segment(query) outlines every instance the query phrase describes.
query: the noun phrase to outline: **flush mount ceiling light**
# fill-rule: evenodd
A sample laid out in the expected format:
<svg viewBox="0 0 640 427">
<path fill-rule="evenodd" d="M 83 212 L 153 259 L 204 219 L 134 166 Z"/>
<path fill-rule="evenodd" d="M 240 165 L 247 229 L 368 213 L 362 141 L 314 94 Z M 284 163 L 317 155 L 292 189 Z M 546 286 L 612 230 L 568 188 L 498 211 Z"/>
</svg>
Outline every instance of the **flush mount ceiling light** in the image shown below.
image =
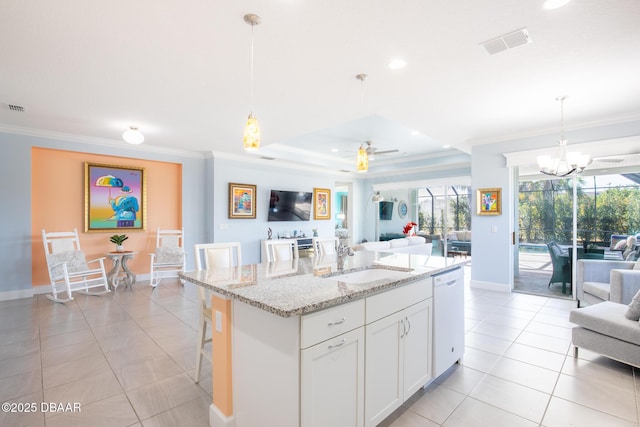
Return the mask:
<svg viewBox="0 0 640 427">
<path fill-rule="evenodd" d="M 589 155 L 584 155 L 579 152 L 569 152 L 567 149 L 567 141 L 564 136 L 564 121 L 563 106 L 566 96 L 562 96 L 555 99 L 561 104 L 561 132 L 558 147 L 555 156 L 543 155 L 537 157 L 537 162 L 540 170 L 543 174 L 560 177 L 568 176 L 574 172 L 579 173 L 583 171 L 585 167 L 589 165 L 592 161 Z"/>
<path fill-rule="evenodd" d="M 124 132 L 122 136 L 124 141 L 130 144 L 135 145 L 141 144 L 144 140 L 144 135 L 139 131 L 137 127 L 130 126 L 130 128 Z"/>
<path fill-rule="evenodd" d="M 250 112 L 245 127 L 243 141 L 244 149 L 248 151 L 256 151 L 259 147 L 261 138 L 259 124 L 257 118 L 253 115 L 254 97 L 254 26 L 261 24 L 261 19 L 258 15 L 252 14 L 246 14 L 243 18 L 244 22 L 251 26 L 251 62 L 250 85 L 250 101 L 251 105 Z"/>
<path fill-rule="evenodd" d="M 549 10 L 560 8 L 570 2 L 570 0 L 545 0 L 543 4 L 543 8 Z"/>
<path fill-rule="evenodd" d="M 406 61 L 400 58 L 396 58 L 392 60 L 391 60 L 388 66 L 390 69 L 395 70 L 404 68 L 406 65 Z"/>
</svg>

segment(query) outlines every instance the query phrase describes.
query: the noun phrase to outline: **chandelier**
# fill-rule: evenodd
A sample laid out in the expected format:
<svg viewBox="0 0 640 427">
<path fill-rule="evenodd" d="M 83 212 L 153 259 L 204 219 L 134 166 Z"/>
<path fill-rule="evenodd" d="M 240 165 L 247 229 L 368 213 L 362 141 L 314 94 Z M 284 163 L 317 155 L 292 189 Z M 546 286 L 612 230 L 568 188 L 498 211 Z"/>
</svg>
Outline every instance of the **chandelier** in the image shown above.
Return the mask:
<svg viewBox="0 0 640 427">
<path fill-rule="evenodd" d="M 249 151 L 253 151 L 259 148 L 261 138 L 259 124 L 257 118 L 253 115 L 254 93 L 254 44 L 253 27 L 261 23 L 261 19 L 258 15 L 252 14 L 246 14 L 243 19 L 245 23 L 251 25 L 251 74 L 250 95 L 251 109 L 244 130 L 243 145 L 245 150 Z"/>
<path fill-rule="evenodd" d="M 560 102 L 561 108 L 561 132 L 558 147 L 555 156 L 543 155 L 537 157 L 537 162 L 541 173 L 552 176 L 563 177 L 567 176 L 575 172 L 578 173 L 582 172 L 592 161 L 589 155 L 585 155 L 578 152 L 570 152 L 567 148 L 567 141 L 564 136 L 564 118 L 563 103 L 567 96 L 563 96 L 555 99 Z"/>
</svg>

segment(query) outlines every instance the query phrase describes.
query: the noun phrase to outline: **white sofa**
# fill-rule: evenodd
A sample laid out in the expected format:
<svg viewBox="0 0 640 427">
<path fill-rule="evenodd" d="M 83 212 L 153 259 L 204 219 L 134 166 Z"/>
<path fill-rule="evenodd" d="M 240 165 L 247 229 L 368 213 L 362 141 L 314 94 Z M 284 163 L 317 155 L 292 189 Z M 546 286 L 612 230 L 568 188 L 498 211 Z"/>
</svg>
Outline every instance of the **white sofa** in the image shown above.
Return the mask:
<svg viewBox="0 0 640 427">
<path fill-rule="evenodd" d="M 431 255 L 432 249 L 432 242 L 427 243 L 425 238 L 420 236 L 412 236 L 409 237 L 376 242 L 366 242 L 362 243 L 362 249 L 368 251 L 376 251 L 396 253 L 405 253 L 423 255 Z"/>
<path fill-rule="evenodd" d="M 640 261 L 625 261 L 603 260 L 579 259 L 577 263 L 577 275 L 576 286 L 577 298 L 581 305 L 596 304 L 605 301 L 610 301 L 623 304 L 628 304 L 636 293 L 640 290 Z"/>
</svg>

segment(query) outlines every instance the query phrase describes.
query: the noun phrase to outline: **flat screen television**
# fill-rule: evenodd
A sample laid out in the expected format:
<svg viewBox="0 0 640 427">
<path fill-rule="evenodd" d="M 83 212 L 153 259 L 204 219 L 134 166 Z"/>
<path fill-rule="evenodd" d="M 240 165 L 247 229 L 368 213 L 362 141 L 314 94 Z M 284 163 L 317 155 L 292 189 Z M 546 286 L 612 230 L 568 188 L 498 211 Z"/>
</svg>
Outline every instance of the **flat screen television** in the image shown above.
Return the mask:
<svg viewBox="0 0 640 427">
<path fill-rule="evenodd" d="M 268 221 L 308 221 L 310 217 L 312 202 L 312 192 L 283 191 L 279 190 L 271 190 L 268 214 Z"/>
<path fill-rule="evenodd" d="M 380 202 L 379 203 L 379 219 L 382 220 L 390 220 L 392 219 L 393 209 L 394 202 L 388 201 L 382 201 Z"/>
</svg>

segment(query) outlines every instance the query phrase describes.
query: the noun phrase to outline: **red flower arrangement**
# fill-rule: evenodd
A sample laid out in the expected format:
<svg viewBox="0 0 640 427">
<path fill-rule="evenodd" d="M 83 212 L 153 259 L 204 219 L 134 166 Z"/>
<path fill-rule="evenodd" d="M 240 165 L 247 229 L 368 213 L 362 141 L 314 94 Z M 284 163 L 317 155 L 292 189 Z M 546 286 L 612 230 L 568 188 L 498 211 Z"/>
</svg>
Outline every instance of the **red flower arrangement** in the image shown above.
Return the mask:
<svg viewBox="0 0 640 427">
<path fill-rule="evenodd" d="M 418 225 L 414 222 L 409 222 L 404 226 L 403 230 L 403 234 L 404 234 L 409 236 L 414 234 L 414 227 Z"/>
</svg>

